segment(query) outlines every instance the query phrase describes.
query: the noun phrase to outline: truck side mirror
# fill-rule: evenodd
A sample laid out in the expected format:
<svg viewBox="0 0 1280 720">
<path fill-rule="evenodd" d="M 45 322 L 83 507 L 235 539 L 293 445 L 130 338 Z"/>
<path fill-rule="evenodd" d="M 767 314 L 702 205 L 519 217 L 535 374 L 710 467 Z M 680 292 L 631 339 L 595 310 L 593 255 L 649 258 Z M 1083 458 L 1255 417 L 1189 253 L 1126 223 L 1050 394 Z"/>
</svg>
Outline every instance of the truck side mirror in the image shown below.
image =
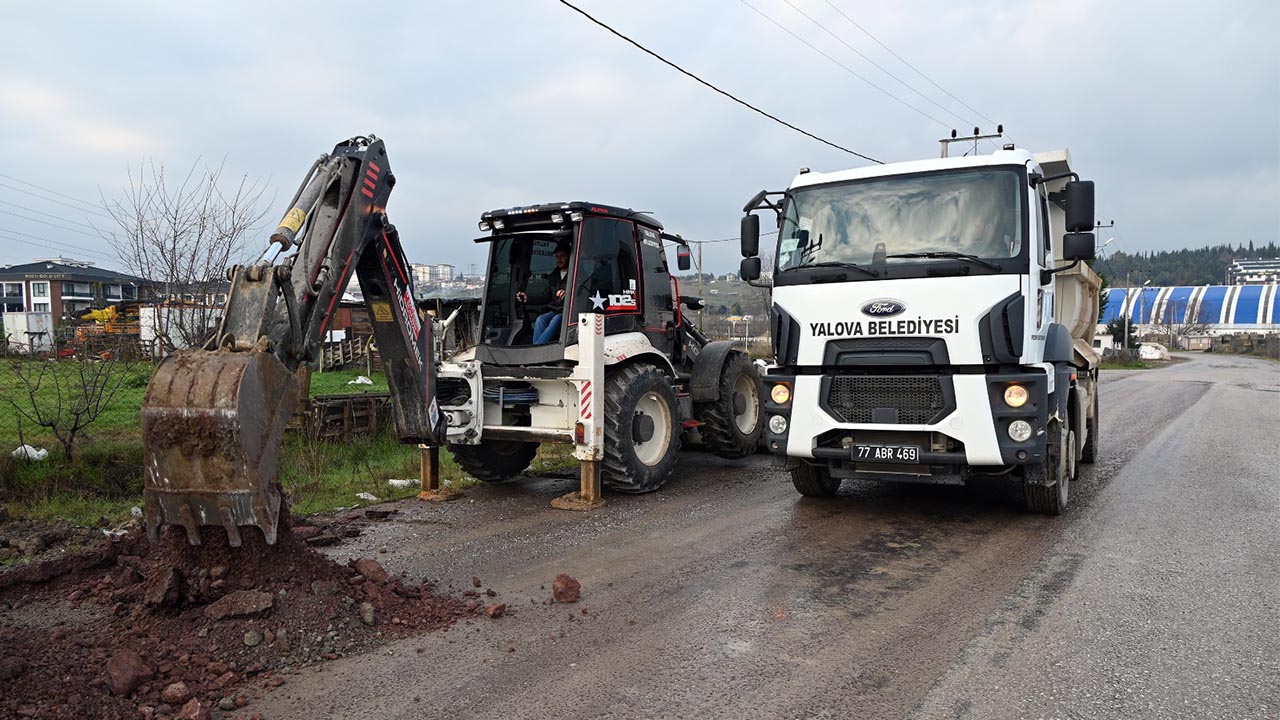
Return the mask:
<svg viewBox="0 0 1280 720">
<path fill-rule="evenodd" d="M 760 235 L 759 216 L 752 214 L 746 214 L 741 221 L 741 253 L 744 258 L 751 258 L 757 256 L 759 252 L 759 239 Z"/>
<path fill-rule="evenodd" d="M 691 269 L 691 251 L 687 246 L 681 245 L 676 248 L 677 266 L 679 270 L 684 271 Z"/>
<path fill-rule="evenodd" d="M 1095 223 L 1094 200 L 1094 181 L 1082 181 L 1078 180 L 1067 183 L 1065 187 L 1065 201 L 1066 231 L 1070 233 L 1089 232 L 1093 230 Z"/>
<path fill-rule="evenodd" d="M 740 264 L 740 278 L 745 281 L 753 281 L 758 279 L 761 275 L 761 261 L 759 257 L 749 257 L 743 259 Z"/>
<path fill-rule="evenodd" d="M 1091 260 L 1095 258 L 1095 236 L 1091 233 L 1072 232 L 1063 236 L 1063 259 L 1072 261 Z"/>
</svg>

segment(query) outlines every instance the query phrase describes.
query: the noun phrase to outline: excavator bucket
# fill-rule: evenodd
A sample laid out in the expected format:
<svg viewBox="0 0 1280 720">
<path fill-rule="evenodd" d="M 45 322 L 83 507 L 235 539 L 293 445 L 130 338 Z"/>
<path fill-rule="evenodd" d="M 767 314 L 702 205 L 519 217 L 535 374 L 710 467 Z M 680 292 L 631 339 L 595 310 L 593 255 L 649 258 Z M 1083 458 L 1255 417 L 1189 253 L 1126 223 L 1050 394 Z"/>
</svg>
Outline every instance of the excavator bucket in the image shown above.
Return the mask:
<svg viewBox="0 0 1280 720">
<path fill-rule="evenodd" d="M 275 544 L 281 500 L 276 478 L 279 451 L 285 426 L 298 401 L 298 383 L 282 362 L 269 352 L 257 350 L 247 352 L 182 350 L 162 362 L 149 382 L 141 413 L 145 465 L 144 505 L 146 529 L 154 541 L 162 524 L 182 524 L 192 545 L 201 545 L 199 526 L 219 525 L 225 528 L 231 546 L 241 546 L 240 526 L 260 527 L 267 543 Z"/>
</svg>

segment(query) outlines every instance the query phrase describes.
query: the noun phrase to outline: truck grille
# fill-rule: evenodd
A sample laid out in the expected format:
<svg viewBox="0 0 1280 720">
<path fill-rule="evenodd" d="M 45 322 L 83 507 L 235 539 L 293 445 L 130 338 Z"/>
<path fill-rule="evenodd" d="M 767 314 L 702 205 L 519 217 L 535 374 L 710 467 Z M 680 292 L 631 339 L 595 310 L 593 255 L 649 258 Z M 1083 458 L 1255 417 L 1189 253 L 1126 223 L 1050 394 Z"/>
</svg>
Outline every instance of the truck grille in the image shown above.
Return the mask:
<svg viewBox="0 0 1280 720">
<path fill-rule="evenodd" d="M 944 390 L 944 379 L 936 376 L 838 376 L 830 379 L 827 394 L 827 406 L 836 417 L 847 423 L 887 422 L 893 424 L 928 424 L 940 418 L 947 409 L 947 395 Z M 886 409 L 896 411 L 896 420 L 873 420 L 873 411 Z"/>
</svg>

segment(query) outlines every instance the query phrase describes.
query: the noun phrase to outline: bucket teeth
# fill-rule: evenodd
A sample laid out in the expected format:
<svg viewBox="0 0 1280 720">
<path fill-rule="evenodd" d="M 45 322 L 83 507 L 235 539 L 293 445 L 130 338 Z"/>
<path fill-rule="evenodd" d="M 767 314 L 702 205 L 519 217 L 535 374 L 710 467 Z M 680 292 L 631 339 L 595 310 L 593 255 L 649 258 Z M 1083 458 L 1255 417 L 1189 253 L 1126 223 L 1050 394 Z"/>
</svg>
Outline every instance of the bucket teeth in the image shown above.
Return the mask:
<svg viewBox="0 0 1280 720">
<path fill-rule="evenodd" d="M 275 543 L 281 498 L 276 483 L 278 455 L 284 429 L 297 401 L 298 385 L 285 366 L 272 354 L 259 351 L 246 352 L 183 350 L 163 362 L 150 381 L 141 412 L 146 473 L 144 491 L 146 527 L 153 540 L 162 525 L 182 525 L 192 546 L 201 544 L 200 526 L 222 525 L 232 546 L 241 545 L 241 526 L 258 526 L 268 543 Z"/>
</svg>

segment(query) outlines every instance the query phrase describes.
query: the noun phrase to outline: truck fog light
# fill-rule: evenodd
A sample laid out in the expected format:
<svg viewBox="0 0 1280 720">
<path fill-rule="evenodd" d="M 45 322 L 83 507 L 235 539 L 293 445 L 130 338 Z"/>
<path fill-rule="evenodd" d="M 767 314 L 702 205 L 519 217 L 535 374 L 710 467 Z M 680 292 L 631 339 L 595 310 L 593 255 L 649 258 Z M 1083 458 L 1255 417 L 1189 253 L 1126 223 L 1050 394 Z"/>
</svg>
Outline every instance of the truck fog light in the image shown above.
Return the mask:
<svg viewBox="0 0 1280 720">
<path fill-rule="evenodd" d="M 1032 434 L 1032 427 L 1026 420 L 1016 420 L 1011 422 L 1008 428 L 1008 433 L 1011 439 L 1017 442 L 1023 442 L 1029 439 Z"/>
<path fill-rule="evenodd" d="M 770 393 L 771 398 L 774 403 L 780 405 L 785 404 L 790 401 L 791 393 L 789 385 L 785 383 L 778 383 L 773 386 Z"/>
<path fill-rule="evenodd" d="M 785 433 L 788 427 L 788 422 L 785 416 L 778 415 L 774 415 L 770 417 L 768 424 L 770 432 L 779 435 Z"/>
<path fill-rule="evenodd" d="M 1015 384 L 1007 387 L 1004 392 L 1004 401 L 1009 407 L 1018 408 L 1023 406 L 1027 403 L 1029 395 L 1024 386 Z"/>
</svg>

